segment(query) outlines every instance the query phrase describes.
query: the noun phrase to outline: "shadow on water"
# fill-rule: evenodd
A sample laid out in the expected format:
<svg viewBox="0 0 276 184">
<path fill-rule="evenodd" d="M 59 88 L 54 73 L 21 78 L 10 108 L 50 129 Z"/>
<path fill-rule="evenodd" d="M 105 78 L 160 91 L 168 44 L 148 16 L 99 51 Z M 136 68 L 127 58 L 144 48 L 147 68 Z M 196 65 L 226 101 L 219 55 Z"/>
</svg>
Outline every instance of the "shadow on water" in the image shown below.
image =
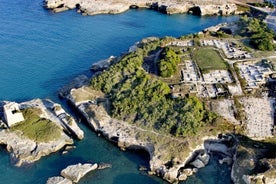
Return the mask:
<svg viewBox="0 0 276 184">
<path fill-rule="evenodd" d="M 119 175 L 113 180 L 112 184 L 119 184 L 123 183 L 134 184 L 160 184 L 160 181 L 154 179 L 154 178 L 147 176 L 139 174 L 133 173 L 128 173 L 120 175 Z M 136 179 L 138 174 L 139 176 L 140 180 L 134 180 L 135 177 Z"/>
<path fill-rule="evenodd" d="M 189 177 L 186 181 L 180 183 L 185 184 L 212 184 L 233 184 L 233 182 L 231 180 L 231 166 L 230 166 L 226 164 L 220 164 L 218 160 L 223 158 L 221 157 L 223 156 L 214 153 L 210 155 L 210 160 L 208 164 L 203 168 L 199 169 L 197 173 L 194 175 Z"/>
</svg>

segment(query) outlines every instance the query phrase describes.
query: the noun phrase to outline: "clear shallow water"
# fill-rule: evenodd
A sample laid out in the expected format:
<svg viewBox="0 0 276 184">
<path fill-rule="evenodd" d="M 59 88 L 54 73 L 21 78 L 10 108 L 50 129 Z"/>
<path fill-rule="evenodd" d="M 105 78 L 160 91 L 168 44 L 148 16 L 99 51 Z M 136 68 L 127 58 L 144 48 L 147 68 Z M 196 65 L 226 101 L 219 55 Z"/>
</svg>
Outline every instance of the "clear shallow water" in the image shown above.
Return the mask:
<svg viewBox="0 0 276 184">
<path fill-rule="evenodd" d="M 212 25 L 236 19 L 236 17 L 206 17 L 202 18 L 189 15 L 179 15 L 167 16 L 154 11 L 140 10 L 132 10 L 123 14 L 115 15 L 82 16 L 73 11 L 54 14 L 42 8 L 42 0 L 19 0 L 15 1 L 0 0 L 0 100 L 10 100 L 23 101 L 35 98 L 50 98 L 64 105 L 57 97 L 57 89 L 70 81 L 73 77 L 87 72 L 92 63 L 113 55 L 118 55 L 127 50 L 131 45 L 145 37 L 152 36 L 178 36 L 199 31 Z M 84 141 L 76 142 L 77 148 L 62 157 L 58 152 L 39 161 L 27 168 L 16 168 L 10 163 L 9 156 L 4 149 L 0 147 L 0 166 L 1 178 L 0 183 L 45 183 L 48 177 L 58 175 L 61 169 L 70 164 L 88 161 L 113 163 L 113 168 L 93 173 L 81 181 L 81 183 L 163 183 L 163 181 L 155 177 L 148 177 L 142 172 L 138 171 L 139 165 L 148 165 L 143 156 L 132 152 L 121 152 L 115 146 L 96 135 L 84 125 L 82 127 L 86 132 Z M 230 183 L 227 173 L 227 168 L 216 166 L 216 160 L 210 166 L 203 169 L 194 177 L 186 183 Z M 219 177 L 221 170 L 226 172 L 225 176 Z"/>
</svg>

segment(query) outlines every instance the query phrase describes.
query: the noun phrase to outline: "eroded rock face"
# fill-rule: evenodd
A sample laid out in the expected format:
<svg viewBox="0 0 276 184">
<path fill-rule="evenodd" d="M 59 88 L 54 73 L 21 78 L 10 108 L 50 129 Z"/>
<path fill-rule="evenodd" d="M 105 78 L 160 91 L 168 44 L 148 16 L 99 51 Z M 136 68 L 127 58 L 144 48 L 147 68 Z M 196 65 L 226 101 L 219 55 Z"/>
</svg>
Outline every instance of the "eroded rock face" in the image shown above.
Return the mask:
<svg viewBox="0 0 276 184">
<path fill-rule="evenodd" d="M 47 184 L 67 184 L 78 183 L 81 178 L 82 178 L 88 173 L 94 170 L 100 170 L 108 168 L 110 168 L 113 166 L 110 164 L 103 163 L 99 164 L 95 163 L 93 164 L 89 163 L 85 163 L 83 164 L 79 163 L 77 164 L 68 166 L 60 172 L 61 176 L 58 176 L 52 177 L 47 180 Z"/>
<path fill-rule="evenodd" d="M 7 150 L 12 153 L 11 154 L 11 158 L 12 162 L 14 162 L 16 166 L 20 166 L 25 164 L 29 164 L 34 162 L 38 160 L 43 156 L 49 155 L 49 154 L 57 151 L 64 147 L 67 144 L 73 144 L 73 140 L 63 133 L 59 140 L 47 142 L 48 143 L 36 143 L 36 142 L 21 136 L 20 134 L 12 132 L 8 130 L 0 130 L 0 144 L 4 144 L 7 145 Z"/>
<path fill-rule="evenodd" d="M 105 14 L 114 14 L 121 13 L 126 11 L 132 7 L 138 8 L 144 7 L 153 9 L 169 14 L 184 13 L 188 13 L 188 12 L 200 15 L 227 15 L 234 14 L 238 7 L 233 3 L 229 3 L 225 1 L 212 1 L 208 2 L 192 1 L 194 0 L 188 1 L 167 0 L 163 1 L 157 0 L 158 1 L 140 0 L 100 0 L 96 1 L 84 0 L 45 0 L 45 6 L 50 9 L 52 9 L 56 12 L 64 11 L 70 9 L 78 8 L 82 13 L 86 15 Z"/>
<path fill-rule="evenodd" d="M 71 165 L 61 171 L 61 176 L 70 180 L 74 182 L 74 183 L 78 183 L 80 179 L 88 173 L 92 171 L 97 169 L 98 168 L 98 164 L 88 164 L 90 163 L 84 164 L 79 164 L 81 163 L 75 165 Z"/>
<path fill-rule="evenodd" d="M 60 136 L 57 138 L 47 142 L 44 142 L 32 140 L 27 137 L 23 135 L 23 132 L 19 130 L 5 129 L 0 128 L 0 144 L 6 145 L 8 151 L 11 152 L 11 159 L 17 167 L 26 164 L 32 163 L 38 160 L 43 156 L 49 155 L 49 154 L 57 151 L 63 148 L 64 146 L 73 144 L 73 139 L 63 132 L 70 132 L 75 134 L 79 139 L 83 139 L 83 132 L 77 125 L 73 118 L 68 114 L 64 110 L 60 105 L 48 100 L 35 99 L 30 101 L 19 103 L 20 110 L 29 108 L 36 109 L 40 110 L 40 114 L 35 114 L 35 116 L 40 116 L 40 118 L 46 119 L 50 121 L 56 125 L 60 130 Z M 6 103 L 1 103 L 2 105 Z"/>
<path fill-rule="evenodd" d="M 240 143 L 237 148 L 237 151 L 234 157 L 233 162 L 232 168 L 231 177 L 234 183 L 263 184 L 271 183 L 276 183 L 276 154 L 275 156 L 276 150 L 276 145 L 259 141 L 255 141 L 244 136 L 239 136 L 239 141 Z"/>
<path fill-rule="evenodd" d="M 70 180 L 66 178 L 59 176 L 55 176 L 57 177 L 52 177 L 47 180 L 46 184 L 71 184 L 74 183 Z"/>
</svg>

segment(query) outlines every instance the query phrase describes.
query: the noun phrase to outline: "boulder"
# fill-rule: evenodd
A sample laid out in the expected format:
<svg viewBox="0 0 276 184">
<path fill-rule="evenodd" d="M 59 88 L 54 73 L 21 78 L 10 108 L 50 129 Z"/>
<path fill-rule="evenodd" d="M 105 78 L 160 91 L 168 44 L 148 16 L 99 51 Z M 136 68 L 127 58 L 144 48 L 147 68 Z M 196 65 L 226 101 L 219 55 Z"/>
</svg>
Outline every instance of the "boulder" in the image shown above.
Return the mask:
<svg viewBox="0 0 276 184">
<path fill-rule="evenodd" d="M 220 164 L 227 163 L 225 164 L 231 165 L 233 163 L 233 159 L 229 157 L 226 157 L 220 160 L 219 161 Z"/>
<path fill-rule="evenodd" d="M 201 168 L 205 167 L 205 164 L 199 159 L 197 159 L 192 162 L 190 164 L 197 168 Z"/>
<path fill-rule="evenodd" d="M 199 154 L 197 157 L 198 159 L 202 161 L 204 165 L 207 165 L 209 161 L 210 157 L 207 153 L 203 153 L 205 154 Z"/>
<path fill-rule="evenodd" d="M 99 165 L 98 163 L 98 168 L 96 169 L 100 170 L 108 168 L 111 168 L 113 166 L 110 164 L 104 163 L 100 163 Z"/>
<path fill-rule="evenodd" d="M 88 173 L 92 171 L 97 169 L 98 168 L 98 164 L 90 164 L 88 163 L 84 164 L 78 163 L 80 164 L 72 165 L 71 165 L 61 171 L 61 176 L 62 176 L 74 182 L 75 183 L 80 182 L 78 181 Z"/>
<path fill-rule="evenodd" d="M 183 181 L 187 179 L 189 175 L 190 176 L 194 174 L 192 173 L 194 173 L 192 169 L 188 168 L 186 169 L 185 169 L 179 174 L 178 179 L 179 181 Z"/>
</svg>

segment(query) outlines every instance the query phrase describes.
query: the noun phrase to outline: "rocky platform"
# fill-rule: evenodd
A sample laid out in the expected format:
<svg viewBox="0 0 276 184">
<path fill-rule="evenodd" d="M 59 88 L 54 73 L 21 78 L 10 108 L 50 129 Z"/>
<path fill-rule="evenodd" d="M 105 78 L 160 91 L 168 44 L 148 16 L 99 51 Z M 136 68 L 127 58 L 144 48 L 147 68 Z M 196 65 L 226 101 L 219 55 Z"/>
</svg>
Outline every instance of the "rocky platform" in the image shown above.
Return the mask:
<svg viewBox="0 0 276 184">
<path fill-rule="evenodd" d="M 73 139 L 63 132 L 67 132 L 76 135 L 79 139 L 83 138 L 83 132 L 77 125 L 71 116 L 68 115 L 61 107 L 61 106 L 49 100 L 44 100 L 36 99 L 31 101 L 25 102 L 19 104 L 20 109 L 33 108 L 40 109 L 41 113 L 40 116 L 41 118 L 49 120 L 57 125 L 61 129 L 59 138 L 45 142 L 35 141 L 37 140 L 32 140 L 24 135 L 24 133 L 20 131 L 7 128 L 8 127 L 0 129 L 0 144 L 6 145 L 7 150 L 11 153 L 11 159 L 13 163 L 17 166 L 19 166 L 32 163 L 38 160 L 42 157 L 48 155 L 61 149 L 65 146 L 73 144 Z M 8 102 L 3 102 L 0 104 L 4 104 Z"/>
<path fill-rule="evenodd" d="M 85 164 L 77 163 L 79 164 L 71 165 L 67 167 L 61 171 L 61 176 L 58 176 L 52 177 L 47 180 L 47 184 L 65 184 L 78 183 L 80 179 L 84 177 L 85 175 L 94 170 L 105 169 L 105 168 L 109 168 L 112 166 L 109 164 L 100 164 L 94 163 L 96 164 L 86 163 Z"/>
<path fill-rule="evenodd" d="M 217 0 L 213 1 L 199 1 L 191 0 L 187 1 L 171 0 L 167 0 L 163 1 L 159 0 L 154 1 L 146 0 L 99 0 L 95 1 L 89 0 L 45 0 L 45 7 L 51 9 L 55 12 L 59 12 L 67 10 L 76 8 L 85 15 L 106 14 L 115 14 L 124 12 L 132 8 L 149 8 L 157 10 L 168 14 L 187 13 L 191 13 L 201 15 L 226 15 L 235 14 L 237 7 L 234 3 L 226 1 L 221 1 Z"/>
</svg>

